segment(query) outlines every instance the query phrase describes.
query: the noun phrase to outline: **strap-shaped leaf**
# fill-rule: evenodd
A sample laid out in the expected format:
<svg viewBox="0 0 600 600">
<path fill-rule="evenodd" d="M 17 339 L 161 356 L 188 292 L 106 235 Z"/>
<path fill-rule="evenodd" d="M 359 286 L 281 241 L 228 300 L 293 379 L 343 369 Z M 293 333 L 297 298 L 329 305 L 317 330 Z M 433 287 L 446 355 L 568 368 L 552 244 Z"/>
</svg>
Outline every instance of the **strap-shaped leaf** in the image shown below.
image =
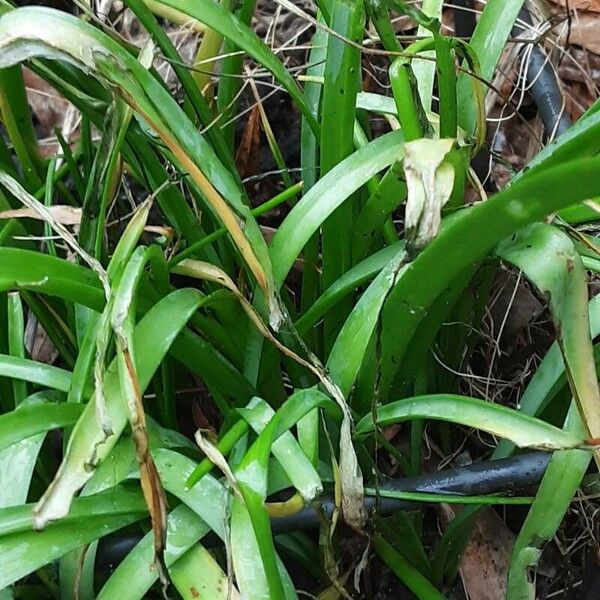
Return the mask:
<svg viewBox="0 0 600 600">
<path fill-rule="evenodd" d="M 42 57 L 65 60 L 91 73 L 117 87 L 126 101 L 143 120 L 151 126 L 171 152 L 179 166 L 187 173 L 227 229 L 258 284 L 268 298 L 270 322 L 276 330 L 284 319 L 276 298 L 267 247 L 259 228 L 246 203 L 235 179 L 219 160 L 211 146 L 196 130 L 193 124 L 160 82 L 120 45 L 99 30 L 67 13 L 45 8 L 25 7 L 4 14 L 0 19 L 0 67 L 6 67 L 33 57 Z"/>
<path fill-rule="evenodd" d="M 548 299 L 570 387 L 575 401 L 572 405 L 565 426 L 565 432 L 577 435 L 587 433 L 596 439 L 600 434 L 600 397 L 590 331 L 587 278 L 585 269 L 572 241 L 565 233 L 554 227 L 542 223 L 529 226 L 499 245 L 497 254 L 521 269 L 524 273 Z M 536 566 L 543 544 L 554 536 L 587 469 L 591 455 L 576 449 L 554 454 L 545 473 L 540 487 L 513 549 L 508 579 L 507 597 L 511 600 L 534 598 L 536 588 L 530 583 L 529 571 Z M 535 404 L 528 399 L 525 409 L 530 413 Z M 553 371 L 542 365 L 551 382 Z M 541 393 L 540 403 L 545 401 Z M 596 462 L 600 460 L 596 452 Z"/>
<path fill-rule="evenodd" d="M 376 425 L 383 426 L 414 419 L 433 419 L 451 422 L 479 429 L 500 437 L 508 438 L 521 447 L 536 447 L 550 450 L 580 447 L 586 443 L 582 436 L 558 428 L 543 421 L 524 415 L 513 409 L 474 398 L 448 394 L 434 394 L 399 400 L 378 408 L 375 414 L 375 422 L 372 414 L 367 414 L 357 425 L 355 432 L 359 435 L 371 432 Z"/>
<path fill-rule="evenodd" d="M 94 471 L 89 467 L 96 464 L 110 452 L 127 423 L 127 407 L 122 401 L 122 394 L 115 360 L 106 373 L 105 384 L 106 409 L 110 415 L 113 434 L 107 437 L 97 421 L 94 398 L 89 401 L 70 438 L 65 457 L 54 480 L 36 507 L 36 526 L 41 527 L 49 521 L 62 517 L 67 514 L 74 495 L 90 478 Z M 168 295 L 150 310 L 135 328 L 134 343 L 140 389 L 144 390 L 171 345 L 196 309 L 207 300 L 197 290 L 183 289 Z"/>
</svg>

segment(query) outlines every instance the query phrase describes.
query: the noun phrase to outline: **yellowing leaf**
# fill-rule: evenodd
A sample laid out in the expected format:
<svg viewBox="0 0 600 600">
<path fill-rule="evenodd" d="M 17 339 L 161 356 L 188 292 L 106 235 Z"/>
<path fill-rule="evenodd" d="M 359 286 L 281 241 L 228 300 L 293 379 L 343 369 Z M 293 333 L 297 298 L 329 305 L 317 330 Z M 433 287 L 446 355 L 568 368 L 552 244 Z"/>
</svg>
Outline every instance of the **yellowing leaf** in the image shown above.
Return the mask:
<svg viewBox="0 0 600 600">
<path fill-rule="evenodd" d="M 78 225 L 81 220 L 81 208 L 77 208 L 64 205 L 55 205 L 46 208 L 54 221 L 63 225 Z M 29 208 L 22 208 L 20 209 L 11 209 L 0 212 L 0 220 L 17 218 L 29 218 L 39 220 L 45 220 L 40 213 Z"/>
</svg>

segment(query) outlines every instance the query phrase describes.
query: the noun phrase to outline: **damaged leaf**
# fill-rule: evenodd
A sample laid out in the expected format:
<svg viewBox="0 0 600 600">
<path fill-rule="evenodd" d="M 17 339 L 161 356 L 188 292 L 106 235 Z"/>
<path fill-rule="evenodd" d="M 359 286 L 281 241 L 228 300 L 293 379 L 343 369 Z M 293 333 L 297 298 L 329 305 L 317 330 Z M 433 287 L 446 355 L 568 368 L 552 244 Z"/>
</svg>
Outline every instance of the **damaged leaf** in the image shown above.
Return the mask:
<svg viewBox="0 0 600 600">
<path fill-rule="evenodd" d="M 405 143 L 404 171 L 408 189 L 408 195 L 406 205 L 405 223 L 407 232 L 407 248 L 414 253 L 418 253 L 422 249 L 436 236 L 440 226 L 442 208 L 450 198 L 453 189 L 455 172 L 448 155 L 454 147 L 456 140 L 452 139 L 434 139 L 423 138 Z"/>
<path fill-rule="evenodd" d="M 147 248 L 139 247 L 134 253 L 123 273 L 120 284 L 115 294 L 111 317 L 111 324 L 116 336 L 119 379 L 128 413 L 128 417 L 136 450 L 136 456 L 140 471 L 140 478 L 143 494 L 150 514 L 154 539 L 155 558 L 154 563 L 165 592 L 168 585 L 168 572 L 164 557 L 166 545 L 167 521 L 167 501 L 158 471 L 150 452 L 146 419 L 138 375 L 135 365 L 133 340 L 135 293 L 148 257 Z"/>
</svg>

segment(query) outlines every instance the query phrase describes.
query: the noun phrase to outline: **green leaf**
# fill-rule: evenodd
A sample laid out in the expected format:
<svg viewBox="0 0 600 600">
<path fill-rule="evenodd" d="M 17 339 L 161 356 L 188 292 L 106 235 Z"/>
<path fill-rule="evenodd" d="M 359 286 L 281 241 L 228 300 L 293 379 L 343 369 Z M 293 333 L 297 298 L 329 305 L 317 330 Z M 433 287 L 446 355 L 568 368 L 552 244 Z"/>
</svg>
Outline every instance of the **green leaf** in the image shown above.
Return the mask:
<svg viewBox="0 0 600 600">
<path fill-rule="evenodd" d="M 71 382 L 71 373 L 63 369 L 28 359 L 4 355 L 0 355 L 0 376 L 2 376 L 29 382 L 40 386 L 47 387 L 61 391 L 68 392 Z"/>
<path fill-rule="evenodd" d="M 461 210 L 446 219 L 437 237 L 408 265 L 387 297 L 382 313 L 380 398 L 384 402 L 388 399 L 395 377 L 408 350 L 411 346 L 415 332 L 435 300 L 466 268 L 472 268 L 488 254 L 499 241 L 512 233 L 552 212 L 600 192 L 600 182 L 594 175 L 600 164 L 600 158 L 585 158 L 562 164 L 549 171 L 536 170 L 483 203 Z M 468 238 L 469 244 L 463 243 Z"/>
<path fill-rule="evenodd" d="M 277 415 L 269 422 L 244 456 L 235 473 L 238 487 L 241 497 L 235 495 L 232 501 L 231 512 L 231 549 L 234 568 L 241 593 L 252 599 L 269 598 L 275 600 L 283 600 L 285 594 L 272 535 L 269 518 L 264 502 L 267 492 L 269 456 L 278 421 Z"/>
<path fill-rule="evenodd" d="M 0 420 L 0 434 L 1 444 L 5 444 L 4 439 L 11 440 L 11 435 L 6 435 L 7 431 L 18 435 L 23 437 L 0 450 L 0 508 L 19 505 L 26 502 L 32 475 L 41 446 L 45 438 L 46 431 L 42 430 L 39 434 L 29 436 L 28 425 L 21 422 L 5 428 L 7 415 L 1 415 Z M 56 400 L 54 392 L 39 392 L 23 400 L 16 411 L 22 410 L 28 406 Z M 34 419 L 35 424 L 39 426 L 39 421 Z"/>
<path fill-rule="evenodd" d="M 525 274 L 548 299 L 570 383 L 571 389 L 586 428 L 591 438 L 600 438 L 600 396 L 593 353 L 588 312 L 588 299 L 587 276 L 580 257 L 569 237 L 554 227 L 543 224 L 534 224 L 522 230 L 499 245 L 496 251 L 498 255 L 521 269 Z"/>
<path fill-rule="evenodd" d="M 340 298 L 371 280 L 396 256 L 403 246 L 402 241 L 382 249 L 366 258 L 343 275 L 324 291 L 300 317 L 293 325 L 300 334 L 305 333 L 318 322 L 326 310 L 334 306 Z"/>
<path fill-rule="evenodd" d="M 403 138 L 401 133 L 396 131 L 385 135 L 361 148 L 336 166 L 310 189 L 294 207 L 279 227 L 273 239 L 270 250 L 275 281 L 278 288 L 282 285 L 289 271 L 308 241 L 330 214 L 353 193 L 377 173 L 402 157 Z"/>
<path fill-rule="evenodd" d="M 412 62 L 413 71 L 418 84 L 418 90 L 423 106 L 426 111 L 431 110 L 431 104 L 436 65 L 435 61 L 431 60 L 424 60 L 415 58 Z M 434 18 L 441 22 L 442 18 L 442 9 L 444 4 L 442 0 L 424 0 L 422 7 L 423 13 L 430 17 Z M 420 25 L 417 32 L 417 37 L 431 37 L 432 34 L 430 30 Z M 429 51 L 421 54 L 432 59 L 435 55 L 435 52 Z"/>
<path fill-rule="evenodd" d="M 320 153 L 320 172 L 322 177 L 352 153 L 354 132 L 356 96 L 361 87 L 361 49 L 345 42 L 346 38 L 357 44 L 361 43 L 364 33 L 365 12 L 362 0 L 333 0 L 331 3 L 329 25 L 340 37 L 330 34 L 327 39 L 327 48 L 324 70 L 324 84 L 322 92 Z M 328 287 L 352 266 L 352 240 L 354 215 L 356 208 L 356 199 L 349 198 L 332 212 L 323 223 L 321 238 L 322 254 L 322 287 Z M 334 311 L 325 315 L 324 332 L 326 349 L 330 348 L 346 316 L 352 308 L 351 299 L 346 299 Z"/>
<path fill-rule="evenodd" d="M 172 451 L 158 448 L 153 455 L 165 489 L 180 499 L 185 504 L 174 509 L 167 517 L 167 544 L 165 554 L 165 563 L 171 566 L 211 529 L 220 537 L 224 539 L 228 505 L 228 493 L 224 486 L 208 474 L 192 489 L 185 489 L 185 482 L 195 466 L 194 461 Z M 157 579 L 157 572 L 149 568 L 153 561 L 153 536 L 150 532 L 135 547 L 117 568 L 103 587 L 98 597 L 100 599 L 111 599 L 117 595 L 127 600 L 141 599 Z"/>
<path fill-rule="evenodd" d="M 537 416 L 544 411 L 553 397 L 553 393 L 560 382 L 561 378 L 565 376 L 565 366 L 558 342 L 554 342 L 537 368 L 519 401 L 519 411 L 530 416 Z M 600 334 L 600 296 L 595 296 L 588 304 L 588 310 L 590 322 L 590 333 L 593 340 Z M 514 445 L 507 440 L 501 440 L 493 454 L 493 458 L 504 458 L 511 455 L 514 450 Z"/>
<path fill-rule="evenodd" d="M 344 324 L 328 358 L 327 367 L 332 378 L 338 385 L 345 396 L 349 394 L 358 374 L 370 341 L 376 329 L 380 316 L 380 312 L 389 291 L 394 285 L 399 272 L 406 258 L 406 253 L 404 249 L 400 249 L 365 291 L 360 298 L 349 317 Z M 354 407 L 362 415 L 369 411 L 369 406 Z"/>
<path fill-rule="evenodd" d="M 170 569 L 170 575 L 173 583 L 184 600 L 196 600 L 200 598 L 208 598 L 218 600 L 234 600 L 240 597 L 235 588 L 230 590 L 228 578 L 210 552 L 200 545 L 194 545 L 183 556 L 173 563 Z"/>
<path fill-rule="evenodd" d="M 89 480 L 93 473 L 93 466 L 106 457 L 117 441 L 127 422 L 127 408 L 123 402 L 116 362 L 109 367 L 105 381 L 105 393 L 107 410 L 111 416 L 113 434 L 107 437 L 97 421 L 94 400 L 90 400 L 73 431 L 61 466 L 53 482 L 36 507 L 36 521 L 39 527 L 51 520 L 63 517 L 68 512 L 70 503 L 75 493 Z M 183 289 L 172 293 L 164 298 L 150 310 L 135 328 L 134 343 L 140 389 L 144 390 L 174 340 L 198 307 L 207 301 L 197 290 Z"/>
<path fill-rule="evenodd" d="M 8 343 L 10 356 L 23 359 L 25 358 L 25 326 L 23 306 L 19 292 L 12 292 L 8 294 Z M 27 396 L 27 384 L 21 379 L 17 378 L 13 383 L 13 396 L 15 400 L 15 405 L 19 405 Z"/>
<path fill-rule="evenodd" d="M 306 501 L 312 501 L 323 489 L 320 477 L 315 469 L 301 449 L 293 435 L 287 430 L 294 425 L 287 423 L 288 427 L 278 437 L 276 431 L 271 448 L 271 452 L 279 462 L 295 487 Z M 269 422 L 274 416 L 275 412 L 265 401 L 255 397 L 246 408 L 237 410 L 257 433 L 261 433 Z M 285 409 L 293 406 L 288 403 L 301 396 L 297 395 L 291 397 L 278 412 L 278 422 L 280 425 Z M 307 406 L 299 415 L 308 413 L 315 404 L 309 396 Z M 320 396 L 319 401 L 323 396 L 318 390 L 313 390 L 313 394 Z M 303 398 L 307 396 L 310 390 L 304 390 Z"/>
<path fill-rule="evenodd" d="M 0 292 L 13 289 L 30 289 L 76 302 L 98 311 L 102 311 L 105 301 L 97 276 L 91 270 L 62 259 L 26 250 L 0 247 Z M 236 399 L 240 405 L 244 403 L 255 393 L 254 389 L 232 364 L 216 351 L 214 347 L 201 337 L 186 329 L 173 343 L 172 354 L 193 372 L 201 376 L 209 388 L 219 389 L 222 395 Z M 148 310 L 156 300 L 156 296 L 151 296 L 152 302 L 148 302 L 144 295 L 139 302 L 141 311 Z"/>
<path fill-rule="evenodd" d="M 416 596 L 420 600 L 445 600 L 443 595 L 414 567 L 391 545 L 380 534 L 376 533 L 373 540 L 375 550 L 383 561 L 391 568 L 394 573 Z"/>
<path fill-rule="evenodd" d="M 40 532 L 33 529 L 34 518 L 31 505 L 24 505 L 0 510 L 0 550 L 4 559 L 0 564 L 0 589 L 14 582 L 40 567 L 62 556 L 68 552 L 111 532 L 143 518 L 146 514 L 142 495 L 135 491 L 118 486 L 100 495 L 75 500 L 72 511 L 66 519 L 50 526 Z"/>
<path fill-rule="evenodd" d="M 488 0 L 484 10 L 480 17 L 470 42 L 470 46 L 479 60 L 481 70 L 480 74 L 484 81 L 491 81 L 497 64 L 504 49 L 514 23 L 525 0 Z M 470 134 L 474 133 L 477 120 L 473 89 L 473 82 L 469 73 L 461 73 L 458 84 L 459 122 L 460 126 Z"/>
<path fill-rule="evenodd" d="M 591 453 L 580 450 L 569 450 L 554 453 L 545 473 L 533 503 L 513 547 L 508 573 L 507 600 L 536 600 L 535 584 L 531 580 L 531 573 L 538 563 L 543 545 L 554 537 L 567 511 L 587 469 L 591 458 Z M 584 427 L 573 402 L 565 424 L 565 431 L 578 435 L 584 433 Z"/>
<path fill-rule="evenodd" d="M 597 436 L 599 431 L 600 399 L 590 331 L 587 278 L 582 262 L 570 238 L 557 228 L 543 224 L 534 224 L 499 245 L 497 251 L 500 256 L 518 266 L 548 299 L 557 334 L 558 342 L 574 399 L 565 424 L 565 433 Z M 515 543 L 509 568 L 507 597 L 511 599 L 534 599 L 535 589 L 528 575 L 537 564 L 544 543 L 554 536 L 573 498 L 590 461 L 590 453 L 576 450 L 554 454 L 545 473 L 533 504 Z M 525 409 L 529 412 L 544 402 L 543 386 L 545 382 L 552 384 L 553 374 L 560 373 L 561 369 L 551 369 L 553 362 L 551 358 L 540 365 L 540 374 L 532 387 L 540 395 L 533 404 L 527 396 Z M 506 447 L 499 450 L 498 455 L 507 451 Z"/>
<path fill-rule="evenodd" d="M 547 449 L 562 449 L 583 446 L 586 441 L 580 436 L 557 428 L 538 419 L 524 415 L 515 410 L 474 398 L 447 394 L 435 394 L 399 400 L 378 408 L 375 414 L 377 426 L 384 427 L 391 424 L 416 419 L 436 419 L 476 428 L 497 436 L 509 439 L 521 447 L 535 447 Z M 368 414 L 356 425 L 356 435 L 363 435 L 372 431 L 375 425 L 372 414 Z"/>
<path fill-rule="evenodd" d="M 97 595 L 97 600 L 112 600 L 117 597 L 123 600 L 141 600 L 157 579 L 157 571 L 149 569 L 153 559 L 153 536 L 151 531 L 134 547 L 116 569 Z M 167 545 L 165 555 L 165 562 L 169 567 L 208 532 L 209 528 L 191 509 L 184 505 L 179 505 L 168 515 L 167 524 Z"/>
<path fill-rule="evenodd" d="M 72 425 L 76 422 L 83 412 L 83 406 L 64 403 L 28 403 L 20 408 L 0 416 L 0 450 L 9 448 L 12 444 L 16 444 L 25 439 L 33 437 L 40 433 Z"/>
<path fill-rule="evenodd" d="M 104 303 L 104 299 L 97 275 L 88 268 L 54 257 L 37 252 L 15 248 L 0 247 L 0 291 L 5 291 L 13 289 L 24 289 L 64 298 L 87 305 L 99 311 Z"/>
</svg>

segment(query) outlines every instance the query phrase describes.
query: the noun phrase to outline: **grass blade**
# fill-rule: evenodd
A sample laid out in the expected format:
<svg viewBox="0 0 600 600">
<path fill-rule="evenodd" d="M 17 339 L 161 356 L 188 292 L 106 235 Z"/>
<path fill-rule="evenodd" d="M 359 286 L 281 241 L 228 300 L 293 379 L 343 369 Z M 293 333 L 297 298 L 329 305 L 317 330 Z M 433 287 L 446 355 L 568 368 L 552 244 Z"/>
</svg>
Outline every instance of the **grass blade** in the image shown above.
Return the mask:
<svg viewBox="0 0 600 600">
<path fill-rule="evenodd" d="M 90 465 L 95 465 L 110 452 L 124 428 L 127 420 L 127 408 L 121 400 L 122 396 L 117 370 L 113 367 L 109 372 L 105 380 L 105 391 L 107 408 L 112 420 L 113 435 L 107 438 L 96 418 L 94 401 L 90 400 L 72 433 L 63 462 L 53 482 L 37 505 L 35 512 L 38 528 L 51 520 L 63 517 L 67 513 L 74 494 L 89 480 L 93 473 Z M 195 310 L 207 300 L 194 290 L 184 289 L 172 293 L 161 301 L 150 310 L 135 328 L 134 340 L 140 389 L 144 390 L 172 343 Z"/>
<path fill-rule="evenodd" d="M 354 153 L 335 167 L 312 187 L 293 208 L 278 229 L 271 244 L 270 252 L 273 265 L 274 278 L 277 286 L 281 286 L 286 276 L 308 241 L 330 214 L 353 193 L 377 173 L 401 157 L 403 138 L 401 132 L 393 132 L 375 140 Z"/>
<path fill-rule="evenodd" d="M 74 424 L 83 412 L 83 406 L 61 403 L 32 403 L 0 416 L 0 451 L 40 433 Z"/>
<path fill-rule="evenodd" d="M 514 23 L 525 0 L 488 0 L 470 41 L 470 46 L 480 62 L 481 76 L 486 82 L 491 80 L 498 61 L 510 34 Z M 473 82 L 469 73 L 461 73 L 458 83 L 459 125 L 470 134 L 474 134 L 477 121 L 477 104 L 474 100 Z"/>
<path fill-rule="evenodd" d="M 322 177 L 352 153 L 353 147 L 356 96 L 361 87 L 361 54 L 359 49 L 330 34 L 327 41 L 321 111 L 320 170 Z M 322 228 L 322 272 L 321 283 L 324 288 L 328 287 L 352 266 L 352 246 L 351 242 L 356 201 L 350 197 L 327 217 Z M 361 41 L 364 33 L 365 12 L 362 0 L 351 2 L 344 0 L 333 0 L 330 9 L 330 28 L 341 36 L 357 43 Z M 334 313 L 325 315 L 324 332 L 326 351 L 330 348 L 346 316 L 351 311 L 351 299 L 342 301 Z"/>
<path fill-rule="evenodd" d="M 520 447 L 536 447 L 544 449 L 563 449 L 583 446 L 585 442 L 583 437 L 560 429 L 543 421 L 522 414 L 515 410 L 474 398 L 445 394 L 435 394 L 399 400 L 378 408 L 375 414 L 375 422 L 372 414 L 368 414 L 357 424 L 356 435 L 363 435 L 372 431 L 376 425 L 383 427 L 396 423 L 414 419 L 436 419 L 473 427 L 510 440 Z"/>
</svg>

